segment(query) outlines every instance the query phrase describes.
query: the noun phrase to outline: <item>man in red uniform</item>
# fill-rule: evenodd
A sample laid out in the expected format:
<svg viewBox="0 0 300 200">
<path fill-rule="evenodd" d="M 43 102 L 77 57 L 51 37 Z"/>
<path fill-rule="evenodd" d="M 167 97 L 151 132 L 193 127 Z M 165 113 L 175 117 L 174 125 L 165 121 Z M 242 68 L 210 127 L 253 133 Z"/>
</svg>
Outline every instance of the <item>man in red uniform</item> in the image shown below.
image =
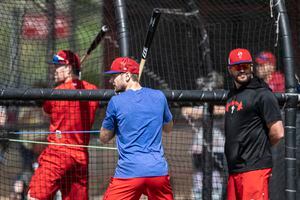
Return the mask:
<svg viewBox="0 0 300 200">
<path fill-rule="evenodd" d="M 285 81 L 284 76 L 280 71 L 276 71 L 276 57 L 270 52 L 264 51 L 260 53 L 259 53 L 255 60 L 257 64 L 257 69 L 256 67 L 258 77 L 262 78 L 269 86 L 272 90 L 274 92 L 285 92 Z"/>
<path fill-rule="evenodd" d="M 39 165 L 29 184 L 28 199 L 41 200 L 53 199 L 57 191 L 61 190 L 63 200 L 74 200 L 78 199 L 83 200 L 88 200 L 88 152 L 87 148 L 75 145 L 89 145 L 90 135 L 80 131 L 87 131 L 91 130 L 95 115 L 95 112 L 98 106 L 98 102 L 94 101 L 46 101 L 43 105 L 43 109 L 49 116 L 51 121 L 50 128 L 50 132 L 48 139 L 49 145 L 42 153 L 39 158 Z M 98 89 L 95 85 L 79 80 L 80 64 L 79 56 L 68 50 L 61 50 L 53 58 L 53 63 L 56 67 L 55 76 L 55 83 L 62 83 L 54 89 L 86 89 L 91 90 Z"/>
</svg>

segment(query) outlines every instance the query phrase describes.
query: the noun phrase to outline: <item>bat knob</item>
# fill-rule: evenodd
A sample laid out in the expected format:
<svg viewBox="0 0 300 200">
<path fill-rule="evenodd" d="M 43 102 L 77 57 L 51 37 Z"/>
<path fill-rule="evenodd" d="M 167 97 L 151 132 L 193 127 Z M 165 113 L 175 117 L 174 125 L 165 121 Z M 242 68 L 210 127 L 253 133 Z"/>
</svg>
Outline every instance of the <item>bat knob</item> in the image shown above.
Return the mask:
<svg viewBox="0 0 300 200">
<path fill-rule="evenodd" d="M 110 28 L 106 25 L 103 25 L 101 29 L 103 32 L 107 32 L 109 29 Z"/>
<path fill-rule="evenodd" d="M 153 11 L 155 13 L 161 13 L 161 12 L 159 8 L 154 8 Z"/>
</svg>

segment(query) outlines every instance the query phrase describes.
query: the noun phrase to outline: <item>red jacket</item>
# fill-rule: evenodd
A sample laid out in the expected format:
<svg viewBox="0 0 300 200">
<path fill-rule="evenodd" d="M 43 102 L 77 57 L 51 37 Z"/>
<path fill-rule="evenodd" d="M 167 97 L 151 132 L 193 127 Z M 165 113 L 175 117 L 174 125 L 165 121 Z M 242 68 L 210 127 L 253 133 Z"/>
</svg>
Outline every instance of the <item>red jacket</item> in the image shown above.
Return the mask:
<svg viewBox="0 0 300 200">
<path fill-rule="evenodd" d="M 285 92 L 285 82 L 284 75 L 280 72 L 276 71 L 278 72 L 273 72 L 271 75 L 271 77 L 269 81 L 268 82 L 269 87 L 271 88 L 273 92 Z"/>
<path fill-rule="evenodd" d="M 49 134 L 48 138 L 48 142 L 55 143 L 60 143 L 82 145 L 89 145 L 90 133 L 63 133 L 70 131 L 87 131 L 91 130 L 95 117 L 95 113 L 99 103 L 96 101 L 46 101 L 43 106 L 45 112 L 50 115 L 51 122 L 50 127 L 50 132 L 57 132 Z M 94 90 L 98 88 L 96 86 L 85 81 L 77 80 L 71 80 L 55 88 L 56 89 L 83 89 Z"/>
</svg>

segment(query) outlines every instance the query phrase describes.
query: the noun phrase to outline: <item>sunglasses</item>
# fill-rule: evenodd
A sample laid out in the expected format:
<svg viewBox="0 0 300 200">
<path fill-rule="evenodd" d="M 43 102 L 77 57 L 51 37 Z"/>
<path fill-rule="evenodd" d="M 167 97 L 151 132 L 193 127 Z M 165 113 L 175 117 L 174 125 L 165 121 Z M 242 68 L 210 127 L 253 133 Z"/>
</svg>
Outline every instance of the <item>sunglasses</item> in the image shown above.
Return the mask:
<svg viewBox="0 0 300 200">
<path fill-rule="evenodd" d="M 229 66 L 229 69 L 234 71 L 238 71 L 245 70 L 243 71 L 250 70 L 252 66 L 252 65 L 251 63 L 245 63 L 241 64 L 233 65 Z"/>
<path fill-rule="evenodd" d="M 53 58 L 52 63 L 55 65 L 64 65 L 68 64 L 68 61 L 58 55 L 54 55 Z"/>
</svg>

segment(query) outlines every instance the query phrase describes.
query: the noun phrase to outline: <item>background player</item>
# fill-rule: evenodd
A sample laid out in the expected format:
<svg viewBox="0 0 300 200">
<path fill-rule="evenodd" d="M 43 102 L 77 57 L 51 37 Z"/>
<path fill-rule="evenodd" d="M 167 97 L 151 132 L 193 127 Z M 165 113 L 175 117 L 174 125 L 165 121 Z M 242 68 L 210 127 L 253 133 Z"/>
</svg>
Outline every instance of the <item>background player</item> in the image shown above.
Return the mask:
<svg viewBox="0 0 300 200">
<path fill-rule="evenodd" d="M 60 146 L 51 143 L 41 154 L 38 161 L 39 165 L 32 178 L 29 186 L 28 199 L 37 199 L 42 200 L 52 198 L 59 189 L 62 194 L 62 198 L 75 200 L 77 199 L 84 200 L 88 200 L 88 153 L 87 148 L 82 147 Z M 89 145 L 90 135 L 80 132 L 90 130 L 94 121 L 95 112 L 98 106 L 98 102 L 94 101 L 46 101 L 43 105 L 44 110 L 49 116 L 51 121 L 50 128 L 51 133 L 48 137 L 48 142 L 52 143 L 80 145 Z M 60 50 L 53 58 L 53 63 L 56 68 L 55 73 L 55 82 L 61 84 L 54 89 L 86 89 L 93 90 L 98 88 L 94 85 L 78 79 L 80 68 L 80 61 L 78 56 L 69 50 Z M 79 131 L 74 133 L 63 133 L 69 131 Z"/>
<path fill-rule="evenodd" d="M 277 71 L 276 66 L 276 58 L 273 53 L 266 51 L 264 51 L 259 53 L 255 59 L 255 60 L 257 64 L 256 68 L 257 76 L 263 79 L 269 86 L 272 90 L 274 92 L 285 92 L 285 82 L 284 75 L 279 71 Z"/>
</svg>

